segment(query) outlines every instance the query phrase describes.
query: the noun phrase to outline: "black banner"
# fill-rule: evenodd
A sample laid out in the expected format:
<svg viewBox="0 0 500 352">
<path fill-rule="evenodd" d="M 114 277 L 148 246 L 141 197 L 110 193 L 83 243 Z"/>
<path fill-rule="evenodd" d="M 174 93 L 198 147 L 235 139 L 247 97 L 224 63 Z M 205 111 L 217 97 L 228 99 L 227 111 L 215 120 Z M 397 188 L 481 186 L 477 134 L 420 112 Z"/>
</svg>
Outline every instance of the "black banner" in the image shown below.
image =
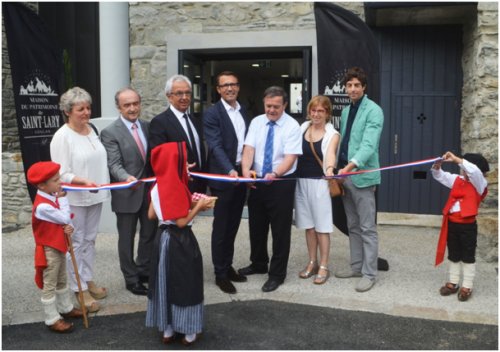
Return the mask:
<svg viewBox="0 0 500 352">
<path fill-rule="evenodd" d="M 338 129 L 342 109 L 349 104 L 349 99 L 345 91 L 345 87 L 342 81 L 348 68 L 356 66 L 363 68 L 369 78 L 366 92 L 372 100 L 379 102 L 379 49 L 375 38 L 369 27 L 355 14 L 339 6 L 328 3 L 315 3 L 314 7 L 317 33 L 318 71 L 318 94 L 329 96 L 333 104 L 334 126 Z"/>
<path fill-rule="evenodd" d="M 348 68 L 356 66 L 361 67 L 366 72 L 368 81 L 366 92 L 372 100 L 378 102 L 380 97 L 380 83 L 379 68 L 380 56 L 377 42 L 369 27 L 355 14 L 339 6 L 328 3 L 316 3 L 314 7 L 317 33 L 318 69 L 318 94 L 329 96 L 333 105 L 333 121 L 335 128 L 339 130 L 341 110 L 350 103 L 342 80 Z M 342 232 L 348 236 L 347 221 L 343 203 L 340 197 L 332 199 L 334 224 Z"/>
<path fill-rule="evenodd" d="M 3 2 L 2 7 L 10 61 L 19 135 L 25 173 L 33 163 L 42 160 L 50 160 L 50 142 L 55 132 L 64 122 L 58 106 L 63 74 L 62 51 L 57 48 L 54 42 L 48 35 L 46 27 L 38 15 L 20 3 L 7 3 Z M 29 184 L 28 188 L 32 201 L 37 190 Z"/>
</svg>

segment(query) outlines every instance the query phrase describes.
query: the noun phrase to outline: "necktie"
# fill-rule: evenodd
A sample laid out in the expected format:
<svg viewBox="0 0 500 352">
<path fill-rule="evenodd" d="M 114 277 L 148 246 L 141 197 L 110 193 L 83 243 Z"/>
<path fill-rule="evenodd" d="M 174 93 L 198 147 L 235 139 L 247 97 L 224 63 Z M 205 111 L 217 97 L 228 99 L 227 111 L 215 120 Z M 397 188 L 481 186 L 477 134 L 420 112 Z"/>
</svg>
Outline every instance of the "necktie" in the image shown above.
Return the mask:
<svg viewBox="0 0 500 352">
<path fill-rule="evenodd" d="M 271 121 L 270 121 L 266 124 L 269 126 L 265 144 L 264 159 L 262 171 L 262 177 L 264 177 L 267 173 L 271 173 L 273 168 L 273 163 L 272 165 L 273 157 L 273 149 L 274 131 L 274 127 L 276 123 L 277 122 Z"/>
<path fill-rule="evenodd" d="M 193 132 L 190 126 L 189 119 L 187 113 L 182 116 L 185 118 L 190 142 L 191 149 L 193 153 L 194 159 L 196 163 L 198 168 L 201 168 L 201 165 L 200 160 L 198 155 L 198 151 L 196 143 Z"/>
<path fill-rule="evenodd" d="M 141 140 L 138 132 L 138 128 L 135 122 L 132 125 L 132 134 L 137 145 L 143 160 L 145 160 L 146 156 L 144 146 Z"/>
</svg>

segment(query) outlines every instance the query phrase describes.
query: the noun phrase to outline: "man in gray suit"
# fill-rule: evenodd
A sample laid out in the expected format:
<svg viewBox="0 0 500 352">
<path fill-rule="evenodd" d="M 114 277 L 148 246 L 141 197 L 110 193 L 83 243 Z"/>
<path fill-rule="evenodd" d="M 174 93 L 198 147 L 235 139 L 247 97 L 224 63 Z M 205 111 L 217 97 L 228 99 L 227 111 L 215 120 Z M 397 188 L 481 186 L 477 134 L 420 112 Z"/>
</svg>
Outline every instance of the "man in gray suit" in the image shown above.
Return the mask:
<svg viewBox="0 0 500 352">
<path fill-rule="evenodd" d="M 120 266 L 125 279 L 127 290 L 137 295 L 147 295 L 147 288 L 142 284 L 148 282 L 150 259 L 157 225 L 157 221 L 149 220 L 147 216 L 149 203 L 148 198 L 149 184 L 140 183 L 130 188 L 112 191 L 112 210 L 116 213 L 119 238 L 118 243 Z M 148 148 L 147 143 L 149 136 L 149 122 L 139 118 L 141 109 L 141 99 L 139 95 L 134 89 L 127 87 L 118 91 L 115 96 L 115 102 L 121 116 L 113 122 L 101 132 L 101 140 L 107 152 L 108 166 L 112 182 L 128 182 L 151 176 L 152 173 L 147 152 Z M 134 261 L 134 241 L 138 220 L 140 224 L 139 241 L 136 261 Z"/>
</svg>

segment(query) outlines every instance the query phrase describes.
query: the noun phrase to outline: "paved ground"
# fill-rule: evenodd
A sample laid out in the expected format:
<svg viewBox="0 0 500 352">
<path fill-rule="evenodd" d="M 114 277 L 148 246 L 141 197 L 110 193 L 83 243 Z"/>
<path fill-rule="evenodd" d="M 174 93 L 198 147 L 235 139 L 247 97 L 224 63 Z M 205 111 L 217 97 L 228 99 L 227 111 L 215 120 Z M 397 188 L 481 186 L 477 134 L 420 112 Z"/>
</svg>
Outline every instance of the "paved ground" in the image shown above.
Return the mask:
<svg viewBox="0 0 500 352">
<path fill-rule="evenodd" d="M 206 318 L 203 336 L 193 347 L 200 350 L 341 350 L 345 349 L 354 350 L 378 349 L 389 350 L 431 350 L 435 349 L 456 350 L 497 350 L 498 327 L 491 325 L 484 325 L 398 317 L 375 313 L 360 312 L 264 300 L 213 304 L 206 306 Z M 85 331 L 79 322 L 77 331 L 67 335 L 54 335 L 38 323 L 7 326 L 3 327 L 3 349 L 69 350 L 76 349 L 136 350 L 185 349 L 181 344 L 176 343 L 166 348 L 160 341 L 160 334 L 154 329 L 144 327 L 145 312 L 123 315 L 101 316 L 91 319 L 92 327 Z"/>
<path fill-rule="evenodd" d="M 378 281 L 372 290 L 360 294 L 354 290 L 355 280 L 331 278 L 324 286 L 313 285 L 311 280 L 298 279 L 297 274 L 308 261 L 303 232 L 293 228 L 288 276 L 284 284 L 275 292 L 263 293 L 260 289 L 267 277 L 263 275 L 250 276 L 247 283 L 237 283 L 238 294 L 232 295 L 224 294 L 215 286 L 210 253 L 211 217 L 199 217 L 193 229 L 199 241 L 204 256 L 206 320 L 205 336 L 197 348 L 204 349 L 310 349 L 404 349 L 419 345 L 425 341 L 430 343 L 423 349 L 495 349 L 498 344 L 498 284 L 497 265 L 478 261 L 473 299 L 467 302 L 459 302 L 455 296 L 441 297 L 437 291 L 446 279 L 446 267 L 433 267 L 438 228 L 379 225 L 380 255 L 389 260 L 390 272 L 380 272 Z M 110 296 L 102 301 L 103 308 L 91 317 L 91 328 L 87 331 L 80 329 L 71 336 L 93 332 L 93 336 L 108 332 L 105 344 L 88 348 L 137 349 L 158 348 L 156 332 L 143 326 L 146 298 L 132 295 L 125 289 L 117 258 L 117 234 L 103 234 L 98 235 L 95 280 L 109 288 Z M 2 302 L 3 348 L 16 349 L 44 348 L 29 345 L 38 336 L 47 334 L 42 324 L 43 316 L 39 302 L 40 294 L 33 281 L 33 258 L 34 244 L 29 228 L 19 231 L 2 235 Z M 334 270 L 348 265 L 348 238 L 335 232 L 332 236 L 330 269 Z M 248 224 L 244 218 L 237 239 L 234 266 L 239 268 L 248 264 L 249 251 Z M 128 337 L 128 328 L 143 344 L 117 347 L 123 336 Z M 124 323 L 119 331 L 109 330 L 108 324 L 114 321 Z M 373 330 L 374 336 L 366 340 L 357 327 L 366 332 Z M 274 320 L 280 328 L 275 334 L 271 324 Z M 462 345 L 454 345 L 451 341 L 461 337 Z M 15 339 L 17 332 L 22 334 L 21 344 Z M 273 344 L 268 341 L 268 336 L 275 336 Z M 76 349 L 89 349 L 84 345 L 79 345 Z M 14 326 L 34 322 L 38 324 L 32 325 Z M 343 333 L 352 332 L 348 340 Z M 64 341 L 65 337 L 57 337 L 58 341 Z M 364 325 L 367 319 L 373 323 Z M 425 320 L 405 319 L 420 318 Z"/>
</svg>

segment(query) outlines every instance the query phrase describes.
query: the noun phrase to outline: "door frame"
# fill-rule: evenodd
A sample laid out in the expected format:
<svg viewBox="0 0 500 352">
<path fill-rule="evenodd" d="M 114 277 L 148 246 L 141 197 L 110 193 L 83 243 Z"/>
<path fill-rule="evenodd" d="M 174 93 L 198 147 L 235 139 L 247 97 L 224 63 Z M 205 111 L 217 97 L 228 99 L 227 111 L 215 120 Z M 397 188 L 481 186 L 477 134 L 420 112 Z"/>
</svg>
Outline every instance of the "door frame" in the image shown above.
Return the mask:
<svg viewBox="0 0 500 352">
<path fill-rule="evenodd" d="M 207 82 L 204 82 L 203 68 L 206 61 L 248 60 L 285 59 L 299 58 L 302 59 L 302 84 L 303 88 L 302 93 L 302 114 L 293 114 L 294 117 L 301 121 L 305 119 L 307 102 L 311 99 L 312 83 L 312 69 L 311 65 L 312 51 L 312 47 L 281 47 L 277 48 L 261 47 L 246 47 L 234 48 L 229 52 L 226 48 L 199 49 L 178 50 L 178 72 L 186 73 L 185 65 L 187 61 L 198 66 L 201 73 L 201 80 L 198 82 L 200 90 L 200 96 L 205 97 L 209 94 L 206 90 Z M 192 110 L 197 117 L 201 118 L 203 111 L 203 103 L 198 110 L 194 108 L 195 100 L 193 96 L 191 106 Z M 195 85 L 196 77 L 187 76 Z M 288 81 L 288 86 L 291 81 L 285 79 L 285 86 Z M 288 88 L 286 85 L 284 88 L 288 92 Z"/>
</svg>

